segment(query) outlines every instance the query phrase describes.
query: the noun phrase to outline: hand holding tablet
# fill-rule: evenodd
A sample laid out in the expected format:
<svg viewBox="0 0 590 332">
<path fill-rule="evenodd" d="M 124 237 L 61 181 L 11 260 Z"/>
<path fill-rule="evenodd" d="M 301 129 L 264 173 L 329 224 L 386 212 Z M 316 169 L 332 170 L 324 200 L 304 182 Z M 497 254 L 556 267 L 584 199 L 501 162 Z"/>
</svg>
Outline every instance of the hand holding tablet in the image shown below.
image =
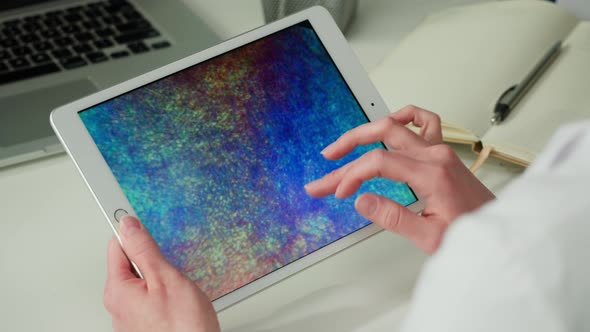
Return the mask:
<svg viewBox="0 0 590 332">
<path fill-rule="evenodd" d="M 213 332 L 219 330 L 219 325 L 212 304 L 205 294 L 189 279 L 168 263 L 159 250 L 158 246 L 145 228 L 134 217 L 126 216 L 121 219 L 121 237 L 127 256 L 137 264 L 144 274 L 144 279 L 138 278 L 134 272 L 129 261 L 114 236 L 109 243 L 107 259 L 107 280 L 104 293 L 104 305 L 113 318 L 113 327 L 115 331 L 131 331 L 151 332 L 168 331 L 172 332 L 189 331 L 202 331 Z"/>
</svg>

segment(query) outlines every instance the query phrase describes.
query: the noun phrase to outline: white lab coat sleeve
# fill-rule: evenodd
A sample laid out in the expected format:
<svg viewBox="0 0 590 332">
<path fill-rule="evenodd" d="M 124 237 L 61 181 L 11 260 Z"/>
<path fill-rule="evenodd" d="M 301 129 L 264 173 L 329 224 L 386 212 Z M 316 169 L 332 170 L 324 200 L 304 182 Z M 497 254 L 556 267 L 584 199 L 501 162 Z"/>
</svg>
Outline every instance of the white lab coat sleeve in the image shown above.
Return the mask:
<svg viewBox="0 0 590 332">
<path fill-rule="evenodd" d="M 529 170 L 502 192 L 496 200 L 477 211 L 459 218 L 449 229 L 438 252 L 427 262 L 417 284 L 402 331 L 495 331 L 590 331 L 590 122 L 566 127 L 556 134 L 546 150 Z"/>
</svg>

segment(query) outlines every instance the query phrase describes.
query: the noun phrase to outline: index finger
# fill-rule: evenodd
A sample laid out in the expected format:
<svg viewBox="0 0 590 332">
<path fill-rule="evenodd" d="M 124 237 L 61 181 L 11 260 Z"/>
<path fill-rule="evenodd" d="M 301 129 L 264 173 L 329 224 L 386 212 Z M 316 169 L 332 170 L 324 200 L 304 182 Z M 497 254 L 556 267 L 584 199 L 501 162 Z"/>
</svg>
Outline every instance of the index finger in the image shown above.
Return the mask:
<svg viewBox="0 0 590 332">
<path fill-rule="evenodd" d="M 427 186 L 425 185 L 423 177 L 418 174 L 424 174 L 425 162 L 411 158 L 411 157 L 397 152 L 380 149 L 376 149 L 366 153 L 357 159 L 315 181 L 308 183 L 305 187 L 306 191 L 312 196 L 316 197 L 325 196 L 334 193 L 337 198 L 347 197 L 355 193 L 363 182 L 376 177 L 381 177 L 396 181 L 408 183 L 413 188 L 422 194 Z"/>
<path fill-rule="evenodd" d="M 335 197 L 340 198 L 348 197 L 356 192 L 363 182 L 367 181 L 374 178 L 385 178 L 396 181 L 406 183 L 411 187 L 424 196 L 428 196 L 428 179 L 423 176 L 426 172 L 428 164 L 399 153 L 377 149 L 366 153 L 355 161 L 355 163 L 343 174 L 340 177 L 334 192 Z M 327 181 L 322 185 L 328 185 Z"/>
<path fill-rule="evenodd" d="M 401 150 L 428 146 L 428 143 L 423 139 L 391 117 L 386 117 L 373 122 L 364 124 L 350 130 L 345 133 L 334 142 L 324 149 L 321 153 L 328 159 L 340 159 L 359 145 L 364 145 L 382 141 L 390 147 Z"/>
</svg>

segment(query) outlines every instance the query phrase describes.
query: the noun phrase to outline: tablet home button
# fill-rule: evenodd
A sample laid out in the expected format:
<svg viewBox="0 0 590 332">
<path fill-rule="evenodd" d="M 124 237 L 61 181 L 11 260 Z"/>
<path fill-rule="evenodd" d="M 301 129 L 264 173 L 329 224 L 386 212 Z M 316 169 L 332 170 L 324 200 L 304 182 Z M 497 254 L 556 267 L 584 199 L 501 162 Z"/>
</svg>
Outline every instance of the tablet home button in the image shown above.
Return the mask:
<svg viewBox="0 0 590 332">
<path fill-rule="evenodd" d="M 115 219 L 119 222 L 122 217 L 129 214 L 128 213 L 126 210 L 122 209 L 117 209 L 114 214 Z"/>
</svg>

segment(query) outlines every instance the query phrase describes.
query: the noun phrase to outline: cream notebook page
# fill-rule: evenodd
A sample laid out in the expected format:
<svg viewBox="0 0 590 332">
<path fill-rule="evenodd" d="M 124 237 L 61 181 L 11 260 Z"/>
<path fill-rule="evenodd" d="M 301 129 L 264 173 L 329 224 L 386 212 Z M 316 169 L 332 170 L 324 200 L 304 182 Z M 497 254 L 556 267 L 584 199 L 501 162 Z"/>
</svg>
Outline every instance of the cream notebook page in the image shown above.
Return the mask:
<svg viewBox="0 0 590 332">
<path fill-rule="evenodd" d="M 455 8 L 430 16 L 399 44 L 372 73 L 371 77 L 392 112 L 410 103 L 438 113 L 444 121 L 444 135 L 446 141 L 472 144 L 480 140 L 490 128 L 490 120 L 495 102 L 506 89 L 523 78 L 541 55 L 556 41 L 565 38 L 577 23 L 574 17 L 559 7 L 543 1 L 524 0 L 495 2 Z"/>
<path fill-rule="evenodd" d="M 518 159 L 514 162 L 530 163 L 541 150 L 559 126 L 565 123 L 578 121 L 590 117 L 590 22 L 585 21 L 578 24 L 564 42 L 561 52 L 553 63 L 523 98 L 514 110 L 503 123 L 488 131 L 482 138 L 483 146 L 491 146 L 494 152 L 506 158 L 510 157 Z"/>
</svg>

